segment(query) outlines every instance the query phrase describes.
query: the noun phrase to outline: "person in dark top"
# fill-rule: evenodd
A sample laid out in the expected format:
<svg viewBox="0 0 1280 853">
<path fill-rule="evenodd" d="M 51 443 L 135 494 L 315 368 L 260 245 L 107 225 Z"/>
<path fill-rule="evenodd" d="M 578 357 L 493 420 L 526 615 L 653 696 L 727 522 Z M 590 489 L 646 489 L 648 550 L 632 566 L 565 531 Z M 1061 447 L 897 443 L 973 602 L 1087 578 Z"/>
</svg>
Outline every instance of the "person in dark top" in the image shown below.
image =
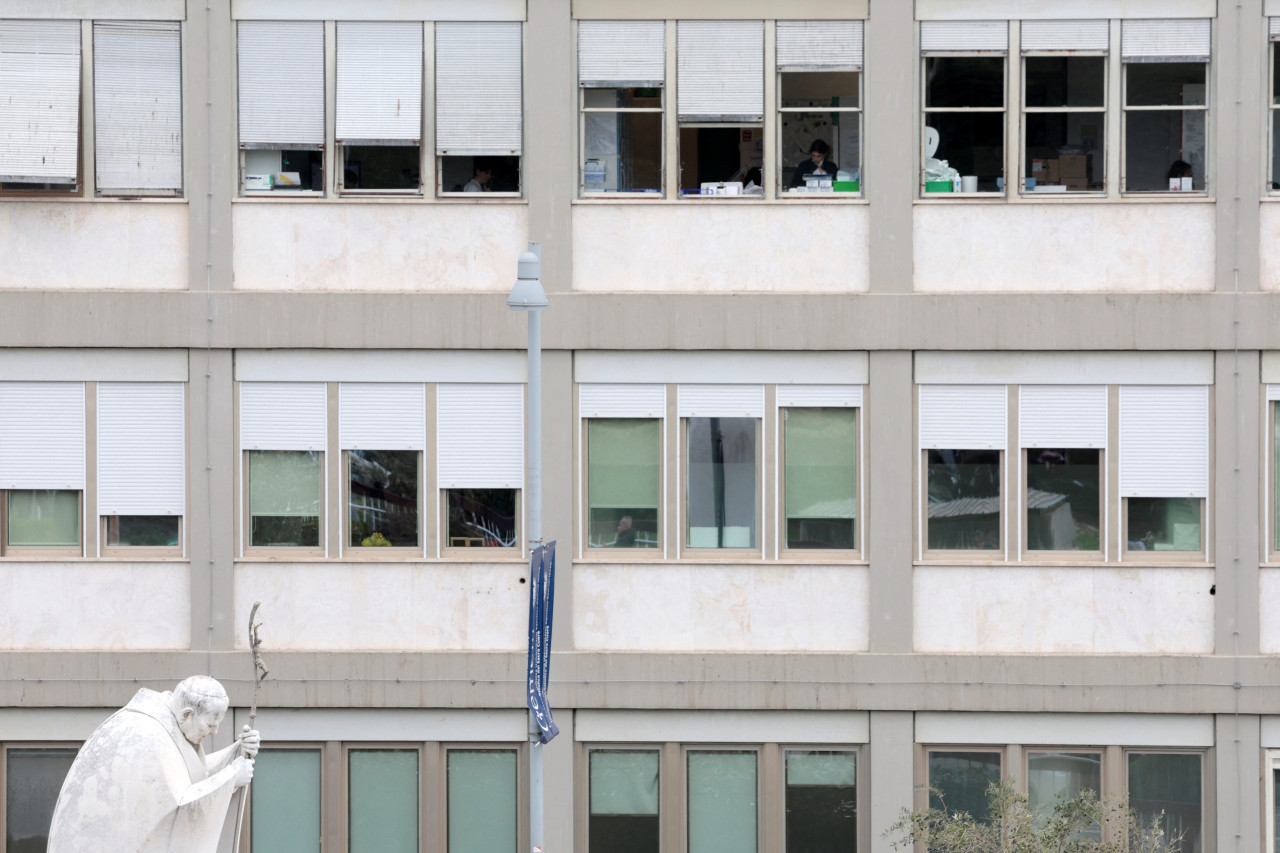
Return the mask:
<svg viewBox="0 0 1280 853">
<path fill-rule="evenodd" d="M 823 139 L 815 139 L 809 147 L 810 161 L 796 166 L 789 185 L 791 189 L 805 186 L 805 177 L 816 174 L 826 176 L 834 180 L 838 170 L 837 164 L 828 158 L 830 147 Z"/>
</svg>

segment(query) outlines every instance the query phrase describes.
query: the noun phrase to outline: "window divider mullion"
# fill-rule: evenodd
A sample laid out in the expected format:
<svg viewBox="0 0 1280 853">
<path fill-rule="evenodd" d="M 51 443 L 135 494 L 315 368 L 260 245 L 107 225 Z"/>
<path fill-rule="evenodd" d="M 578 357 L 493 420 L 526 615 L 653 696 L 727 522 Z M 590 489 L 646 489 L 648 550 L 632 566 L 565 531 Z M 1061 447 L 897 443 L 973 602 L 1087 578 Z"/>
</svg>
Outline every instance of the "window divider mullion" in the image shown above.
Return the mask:
<svg viewBox="0 0 1280 853">
<path fill-rule="evenodd" d="M 1121 194 L 1123 151 L 1123 81 L 1124 77 L 1121 46 L 1121 21 L 1113 18 L 1109 23 L 1109 50 L 1107 63 L 1106 118 L 1106 170 L 1105 177 L 1107 198 L 1118 199 Z"/>
<path fill-rule="evenodd" d="M 1024 145 L 1024 132 L 1021 107 L 1023 102 L 1023 79 L 1025 64 L 1020 55 L 1020 21 L 1012 20 L 1008 22 L 1008 39 L 1004 65 L 1005 84 L 1004 103 L 1005 114 L 1004 131 L 1004 159 L 1003 166 L 1004 190 L 1002 194 L 1006 200 L 1020 200 L 1021 174 Z"/>
<path fill-rule="evenodd" d="M 763 198 L 768 201 L 777 198 L 780 166 L 780 143 L 778 114 L 779 88 L 780 84 L 776 58 L 776 21 L 766 19 L 763 23 L 764 33 L 764 46 L 765 84 L 763 88 L 763 117 L 761 156 L 761 178 L 763 185 Z M 834 140 L 838 148 L 839 140 L 837 136 Z"/>
<path fill-rule="evenodd" d="M 326 384 L 327 420 L 327 436 L 325 457 L 323 461 L 323 481 L 326 486 L 325 506 L 328 512 L 324 513 L 321 520 L 326 557 L 343 557 L 345 551 L 346 511 L 346 465 L 340 442 L 339 382 L 330 382 Z"/>
<path fill-rule="evenodd" d="M 322 170 L 324 175 L 324 195 L 330 199 L 336 198 L 339 184 L 338 180 L 342 170 L 340 164 L 336 163 L 337 147 L 335 143 L 336 131 L 336 67 L 337 57 L 336 34 L 336 21 L 328 20 L 324 22 L 324 90 L 325 132 Z"/>
<path fill-rule="evenodd" d="M 94 102 L 94 60 L 93 21 L 84 19 L 81 23 L 81 97 L 79 129 L 81 140 L 80 194 L 85 198 L 96 197 L 96 120 Z"/>
<path fill-rule="evenodd" d="M 421 124 L 419 153 L 420 171 L 419 190 L 424 198 L 436 197 L 440 188 L 436 175 L 437 165 L 435 138 L 435 62 L 434 43 L 435 23 L 431 21 L 423 21 L 422 62 Z"/>
<path fill-rule="evenodd" d="M 679 140 L 678 101 L 677 24 L 675 20 L 666 20 L 665 25 L 665 82 L 663 96 L 664 128 L 663 138 L 664 146 L 662 161 L 664 198 L 674 200 L 679 198 Z"/>
</svg>

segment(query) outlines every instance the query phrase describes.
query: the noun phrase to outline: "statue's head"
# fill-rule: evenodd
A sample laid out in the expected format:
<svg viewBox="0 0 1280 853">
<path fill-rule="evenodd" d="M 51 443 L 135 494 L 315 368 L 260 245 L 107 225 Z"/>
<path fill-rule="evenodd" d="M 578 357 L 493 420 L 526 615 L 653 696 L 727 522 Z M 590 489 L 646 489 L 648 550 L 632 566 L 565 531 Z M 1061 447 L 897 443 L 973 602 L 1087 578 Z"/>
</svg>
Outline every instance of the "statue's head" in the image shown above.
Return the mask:
<svg viewBox="0 0 1280 853">
<path fill-rule="evenodd" d="M 190 743 L 197 746 L 208 736 L 216 733 L 227 711 L 229 703 L 226 692 L 219 682 L 208 676 L 197 675 L 186 678 L 176 686 L 172 693 L 170 706 L 184 735 Z"/>
</svg>

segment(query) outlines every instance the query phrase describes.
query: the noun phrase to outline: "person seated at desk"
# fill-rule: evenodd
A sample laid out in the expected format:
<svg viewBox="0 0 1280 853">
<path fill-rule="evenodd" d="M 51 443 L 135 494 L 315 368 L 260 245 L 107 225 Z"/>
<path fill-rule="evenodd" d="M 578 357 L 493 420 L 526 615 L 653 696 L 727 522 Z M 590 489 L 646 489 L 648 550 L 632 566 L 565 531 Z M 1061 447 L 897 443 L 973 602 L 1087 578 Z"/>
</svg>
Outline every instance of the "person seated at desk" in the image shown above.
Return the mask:
<svg viewBox="0 0 1280 853">
<path fill-rule="evenodd" d="M 464 186 L 462 191 L 469 193 L 476 193 L 488 191 L 492 176 L 492 168 L 487 164 L 476 163 L 473 172 L 473 177 Z"/>
<path fill-rule="evenodd" d="M 828 158 L 830 147 L 823 139 L 815 139 L 809 147 L 810 162 L 800 164 L 796 166 L 789 184 L 788 189 L 795 189 L 805 186 L 806 178 L 810 176 L 820 176 L 835 179 L 839 168 L 836 163 Z"/>
</svg>

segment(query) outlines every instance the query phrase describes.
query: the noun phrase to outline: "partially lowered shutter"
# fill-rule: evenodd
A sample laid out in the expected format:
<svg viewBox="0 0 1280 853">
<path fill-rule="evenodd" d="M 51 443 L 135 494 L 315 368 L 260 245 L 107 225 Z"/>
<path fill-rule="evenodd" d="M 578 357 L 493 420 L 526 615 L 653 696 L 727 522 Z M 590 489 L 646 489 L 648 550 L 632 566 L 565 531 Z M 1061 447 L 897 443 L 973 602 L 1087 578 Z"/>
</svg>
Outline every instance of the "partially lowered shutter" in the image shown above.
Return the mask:
<svg viewBox="0 0 1280 853">
<path fill-rule="evenodd" d="M 863 20 L 835 21 L 808 21 L 778 21 L 776 25 L 776 56 L 778 68 L 785 70 L 861 69 L 863 65 L 864 46 L 863 37 Z"/>
<path fill-rule="evenodd" d="M 426 415 L 425 410 L 425 386 L 420 383 L 342 383 L 339 387 L 339 439 L 341 450 L 425 450 Z"/>
<path fill-rule="evenodd" d="M 665 81 L 665 25 L 663 21 L 584 21 L 578 22 L 578 72 L 580 85 L 584 87 L 618 88 L 629 87 L 662 87 Z"/>
<path fill-rule="evenodd" d="M 1209 389 L 1205 386 L 1120 386 L 1120 488 L 1122 497 L 1208 497 L 1208 409 Z"/>
<path fill-rule="evenodd" d="M 103 383 L 97 386 L 97 423 L 98 513 L 102 516 L 182 516 L 185 511 L 185 404 L 183 383 Z"/>
<path fill-rule="evenodd" d="M 524 473 L 524 386 L 513 384 L 439 384 L 437 388 L 437 443 L 439 488 L 522 488 Z"/>
<path fill-rule="evenodd" d="M 666 410 L 666 386 L 659 384 L 583 384 L 579 392 L 579 415 L 585 418 L 663 418 Z"/>
<path fill-rule="evenodd" d="M 78 382 L 0 382 L 0 489 L 38 489 L 83 490 L 85 483 L 85 385 Z"/>
<path fill-rule="evenodd" d="M 1105 20 L 1029 20 L 1021 23 L 1021 53 L 1044 52 L 1107 51 L 1109 46 L 1109 22 Z"/>
<path fill-rule="evenodd" d="M 0 20 L 0 128 L 0 181 L 75 184 L 78 176 L 81 35 L 79 20 Z"/>
<path fill-rule="evenodd" d="M 679 119 L 683 121 L 760 121 L 763 117 L 764 91 L 764 30 L 762 21 L 678 21 L 677 26 L 677 98 Z"/>
<path fill-rule="evenodd" d="M 112 194 L 139 192 L 180 192 L 183 184 L 181 54 L 180 25 L 176 22 L 97 22 L 94 26 L 94 98 L 96 185 L 100 192 Z"/>
<path fill-rule="evenodd" d="M 240 387 L 241 448 L 248 450 L 296 450 L 325 451 L 327 443 L 327 386 L 323 383 L 293 383 L 243 382 Z"/>
<path fill-rule="evenodd" d="M 337 23 L 336 141 L 343 144 L 388 145 L 418 145 L 421 139 L 422 109 L 423 25 L 416 22 L 342 22 Z"/>
<path fill-rule="evenodd" d="M 239 142 L 242 148 L 323 148 L 325 131 L 324 24 L 319 21 L 240 21 L 237 34 Z"/>
<path fill-rule="evenodd" d="M 1209 62 L 1211 53 L 1211 27 L 1209 19 L 1164 19 L 1160 20 L 1125 20 L 1122 24 L 1122 58 L 1124 62 Z"/>
<path fill-rule="evenodd" d="M 1066 385 L 1036 386 L 1024 385 L 1019 388 L 1019 445 L 1024 448 L 1105 448 L 1107 444 L 1108 407 L 1106 386 L 1076 386 Z"/>
<path fill-rule="evenodd" d="M 919 445 L 921 449 L 990 449 L 1003 450 L 1007 443 L 1007 390 L 1005 385 L 921 385 L 919 389 Z"/>
<path fill-rule="evenodd" d="M 921 50 L 925 53 L 967 52 L 986 53 L 1006 53 L 1008 49 L 1008 21 L 922 21 L 921 26 Z"/>
<path fill-rule="evenodd" d="M 677 406 L 679 417 L 744 417 L 761 418 L 764 414 L 764 387 L 760 385 L 682 385 L 678 386 Z"/>
<path fill-rule="evenodd" d="M 436 24 L 435 56 L 436 122 L 436 148 L 439 155 L 476 156 L 519 155 L 522 150 L 522 24 L 518 22 L 441 22 Z"/>
<path fill-rule="evenodd" d="M 777 406 L 782 407 L 862 407 L 863 389 L 861 385 L 778 385 L 777 390 Z"/>
</svg>

